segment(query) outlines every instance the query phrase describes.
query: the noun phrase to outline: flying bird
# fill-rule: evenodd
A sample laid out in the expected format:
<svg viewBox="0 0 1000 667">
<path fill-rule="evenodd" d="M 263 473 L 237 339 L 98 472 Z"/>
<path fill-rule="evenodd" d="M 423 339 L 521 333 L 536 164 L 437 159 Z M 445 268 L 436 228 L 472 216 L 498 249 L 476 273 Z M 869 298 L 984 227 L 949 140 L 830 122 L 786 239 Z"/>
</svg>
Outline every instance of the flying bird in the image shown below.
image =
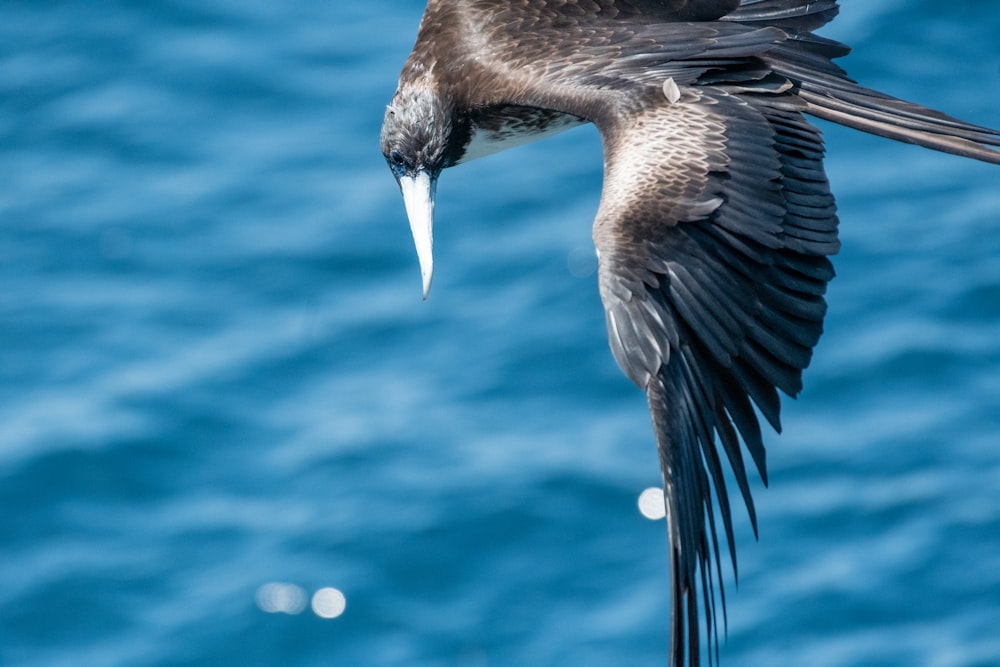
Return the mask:
<svg viewBox="0 0 1000 667">
<path fill-rule="evenodd" d="M 711 662 L 713 636 L 718 659 L 717 608 L 726 609 L 719 562 L 722 539 L 736 573 L 732 511 L 722 468 L 730 466 L 756 535 L 757 527 L 744 450 L 765 484 L 768 480 L 759 414 L 779 432 L 780 392 L 794 397 L 823 328 L 826 285 L 835 275 L 829 258 L 839 250 L 836 208 L 823 167 L 824 142 L 805 116 L 812 116 L 889 138 L 1000 165 L 1000 133 L 857 85 L 834 60 L 849 53 L 848 46 L 813 33 L 839 13 L 834 0 L 430 0 L 381 127 L 381 150 L 401 190 L 418 254 L 425 299 L 432 280 L 432 220 L 437 180 L 443 169 L 586 123 L 596 124 L 604 146 L 604 185 L 592 233 L 598 254 L 598 280 L 611 349 L 622 370 L 647 395 L 663 478 L 669 542 L 671 594 L 670 666 L 698 665 L 701 659 L 700 622 L 704 615 Z"/>
</svg>

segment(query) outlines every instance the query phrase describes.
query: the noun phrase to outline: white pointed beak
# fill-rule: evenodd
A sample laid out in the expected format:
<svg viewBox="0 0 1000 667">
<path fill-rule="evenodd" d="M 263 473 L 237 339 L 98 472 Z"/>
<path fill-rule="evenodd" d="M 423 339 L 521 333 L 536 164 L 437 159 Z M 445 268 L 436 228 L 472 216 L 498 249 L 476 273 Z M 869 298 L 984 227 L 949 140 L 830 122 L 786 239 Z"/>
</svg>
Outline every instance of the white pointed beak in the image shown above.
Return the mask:
<svg viewBox="0 0 1000 667">
<path fill-rule="evenodd" d="M 420 265 L 423 285 L 423 297 L 426 301 L 429 292 L 433 275 L 433 235 L 432 231 L 433 221 L 434 198 L 437 181 L 426 171 L 420 171 L 412 175 L 405 175 L 399 178 L 399 182 Z"/>
</svg>

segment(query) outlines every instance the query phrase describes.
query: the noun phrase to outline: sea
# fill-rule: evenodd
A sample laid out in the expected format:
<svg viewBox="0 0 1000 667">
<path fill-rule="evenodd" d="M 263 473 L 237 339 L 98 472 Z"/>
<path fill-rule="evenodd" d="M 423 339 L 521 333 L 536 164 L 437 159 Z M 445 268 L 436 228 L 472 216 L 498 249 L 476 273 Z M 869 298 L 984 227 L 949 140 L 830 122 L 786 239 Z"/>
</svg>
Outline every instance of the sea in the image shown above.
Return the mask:
<svg viewBox="0 0 1000 667">
<path fill-rule="evenodd" d="M 0 666 L 9 667 L 142 666 L 590 666 L 667 664 L 669 597 L 665 523 L 641 515 L 636 500 L 661 480 L 644 396 L 622 376 L 609 353 L 590 236 L 603 176 L 600 137 L 592 126 L 445 171 L 437 187 L 435 283 L 426 303 L 400 194 L 379 151 L 379 127 L 424 9 L 419 0 L 170 0 L 82 2 L 0 1 Z M 760 539 L 736 504 L 738 582 L 724 556 L 727 607 L 720 665 L 901 666 L 1000 666 L 1000 168 L 819 123 L 828 142 L 827 170 L 839 202 L 843 241 L 825 327 L 799 398 L 783 400 L 783 433 L 767 433 L 769 487 L 754 479 Z M 841 16 L 821 33 L 856 47 L 841 64 L 867 85 L 983 125 L 1000 128 L 1000 5 L 994 0 L 843 0 Z"/>
</svg>

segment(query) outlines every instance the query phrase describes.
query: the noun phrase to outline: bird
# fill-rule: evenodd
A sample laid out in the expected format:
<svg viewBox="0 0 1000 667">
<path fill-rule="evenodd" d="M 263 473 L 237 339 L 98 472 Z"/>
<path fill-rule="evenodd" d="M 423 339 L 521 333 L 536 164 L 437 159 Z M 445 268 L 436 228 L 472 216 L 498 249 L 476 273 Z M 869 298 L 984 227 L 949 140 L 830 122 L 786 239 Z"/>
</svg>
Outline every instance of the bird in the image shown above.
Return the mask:
<svg viewBox="0 0 1000 667">
<path fill-rule="evenodd" d="M 850 52 L 849 46 L 815 33 L 839 14 L 838 0 L 429 0 L 383 121 L 379 147 L 400 189 L 416 247 L 426 300 L 433 276 L 433 213 L 438 179 L 443 169 L 588 123 L 596 125 L 602 140 L 605 176 L 592 234 L 598 257 L 597 279 L 612 354 L 626 376 L 646 393 L 662 476 L 668 538 L 671 608 L 668 665 L 680 667 L 719 660 L 718 611 L 726 622 L 721 553 L 725 549 L 737 577 L 733 514 L 723 468 L 729 466 L 756 536 L 757 522 L 745 453 L 765 486 L 768 480 L 760 417 L 779 433 L 781 394 L 795 398 L 823 328 L 826 289 L 835 272 L 830 258 L 839 251 L 837 207 L 824 170 L 824 141 L 809 116 L 884 137 L 1000 165 L 1000 133 L 859 85 L 834 61 Z"/>
</svg>

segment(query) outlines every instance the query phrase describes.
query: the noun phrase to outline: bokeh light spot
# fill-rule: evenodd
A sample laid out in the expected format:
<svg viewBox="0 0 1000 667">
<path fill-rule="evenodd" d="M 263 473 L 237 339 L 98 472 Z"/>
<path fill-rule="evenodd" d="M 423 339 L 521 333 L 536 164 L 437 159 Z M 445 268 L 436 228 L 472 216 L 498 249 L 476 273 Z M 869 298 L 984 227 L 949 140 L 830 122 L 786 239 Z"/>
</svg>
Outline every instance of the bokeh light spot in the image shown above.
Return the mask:
<svg viewBox="0 0 1000 667">
<path fill-rule="evenodd" d="M 638 508 L 642 515 L 648 519 L 653 520 L 658 520 L 663 519 L 666 515 L 663 490 L 660 488 L 652 487 L 644 490 L 640 495 L 638 499 Z"/>
<path fill-rule="evenodd" d="M 339 617 L 345 610 L 346 606 L 346 599 L 344 595 L 340 590 L 330 587 L 325 587 L 316 591 L 312 597 L 311 603 L 313 612 L 318 616 L 322 618 L 331 619 Z"/>
<path fill-rule="evenodd" d="M 295 584 L 275 582 L 269 582 L 261 586 L 256 592 L 256 601 L 259 608 L 265 612 L 272 613 L 300 614 L 305 608 L 306 604 L 306 591 Z"/>
</svg>

